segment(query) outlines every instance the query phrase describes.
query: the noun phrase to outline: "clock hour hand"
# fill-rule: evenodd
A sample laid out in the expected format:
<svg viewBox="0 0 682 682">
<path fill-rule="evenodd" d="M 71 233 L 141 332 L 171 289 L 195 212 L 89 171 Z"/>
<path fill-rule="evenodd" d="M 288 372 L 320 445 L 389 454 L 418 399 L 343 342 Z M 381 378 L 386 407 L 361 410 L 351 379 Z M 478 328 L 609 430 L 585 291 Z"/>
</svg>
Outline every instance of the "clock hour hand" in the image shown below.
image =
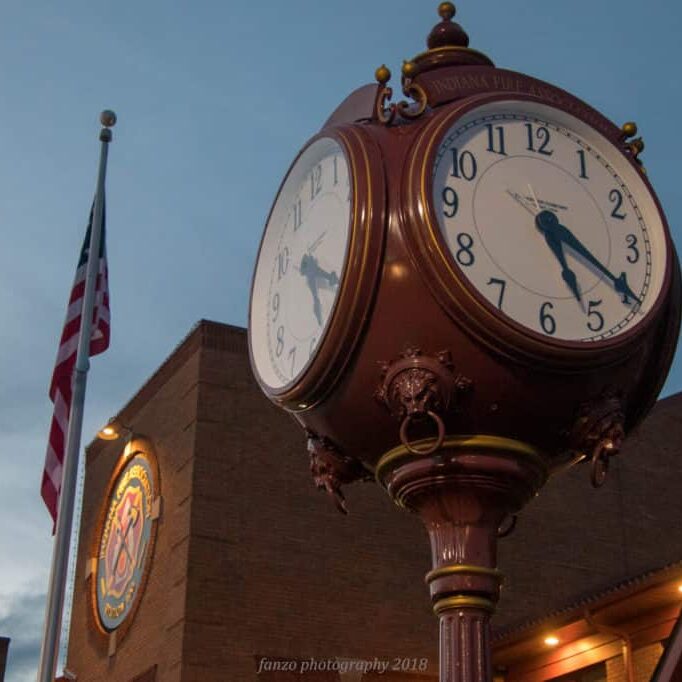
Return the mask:
<svg viewBox="0 0 682 682">
<path fill-rule="evenodd" d="M 536 217 L 536 223 L 539 229 L 544 232 L 552 232 L 560 242 L 569 246 L 599 271 L 612 281 L 615 290 L 623 296 L 623 303 L 628 304 L 632 298 L 637 304 L 641 304 L 641 300 L 636 296 L 627 283 L 626 273 L 622 272 L 618 277 L 612 274 L 580 241 L 569 229 L 559 223 L 555 214 L 550 211 L 543 210 Z"/>
<path fill-rule="evenodd" d="M 324 271 L 320 268 L 318 272 L 319 277 L 327 281 L 328 285 L 333 288 L 337 286 L 339 281 L 337 275 L 335 271 L 329 272 Z"/>
<path fill-rule="evenodd" d="M 320 267 L 315 257 L 308 253 L 303 256 L 302 267 L 303 268 L 305 262 L 305 268 L 308 273 L 317 280 L 324 280 L 332 288 L 337 286 L 339 281 L 336 271 L 328 272 Z"/>
</svg>

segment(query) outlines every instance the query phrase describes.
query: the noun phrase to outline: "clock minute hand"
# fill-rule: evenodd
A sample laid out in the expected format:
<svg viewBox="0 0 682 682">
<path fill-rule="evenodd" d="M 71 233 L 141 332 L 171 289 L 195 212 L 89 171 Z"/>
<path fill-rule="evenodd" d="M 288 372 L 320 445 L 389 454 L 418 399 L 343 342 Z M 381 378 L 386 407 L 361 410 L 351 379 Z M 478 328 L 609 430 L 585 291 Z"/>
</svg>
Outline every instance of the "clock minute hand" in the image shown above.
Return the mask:
<svg viewBox="0 0 682 682">
<path fill-rule="evenodd" d="M 569 246 L 613 282 L 615 290 L 623 296 L 623 303 L 627 304 L 631 298 L 640 305 L 642 301 L 636 296 L 627 283 L 626 273 L 622 272 L 618 278 L 614 275 L 594 256 L 570 230 L 563 225 L 559 223 L 555 215 L 549 211 L 543 211 L 537 216 L 538 226 L 541 223 L 548 226 L 547 229 L 551 229 L 559 240 L 563 243 Z"/>
<path fill-rule="evenodd" d="M 311 292 L 313 300 L 313 312 L 317 321 L 320 326 L 322 325 L 322 316 L 321 303 L 319 298 L 316 271 L 320 269 L 312 255 L 304 254 L 301 261 L 300 273 L 305 276 L 307 284 Z"/>
<path fill-rule="evenodd" d="M 582 300 L 575 273 L 569 267 L 566 260 L 562 242 L 557 233 L 558 220 L 553 212 L 540 210 L 537 214 L 535 222 L 537 227 L 543 234 L 548 245 L 561 265 L 562 270 L 561 274 L 564 281 L 574 295 L 577 301 L 582 305 Z M 536 202 L 535 196 L 530 185 L 528 186 L 531 191 Z"/>
<path fill-rule="evenodd" d="M 564 281 L 568 286 L 578 302 L 582 305 L 582 301 L 575 273 L 568 267 L 563 249 L 562 243 L 554 233 L 545 232 L 545 240 L 559 262 L 562 268 L 561 276 Z"/>
</svg>

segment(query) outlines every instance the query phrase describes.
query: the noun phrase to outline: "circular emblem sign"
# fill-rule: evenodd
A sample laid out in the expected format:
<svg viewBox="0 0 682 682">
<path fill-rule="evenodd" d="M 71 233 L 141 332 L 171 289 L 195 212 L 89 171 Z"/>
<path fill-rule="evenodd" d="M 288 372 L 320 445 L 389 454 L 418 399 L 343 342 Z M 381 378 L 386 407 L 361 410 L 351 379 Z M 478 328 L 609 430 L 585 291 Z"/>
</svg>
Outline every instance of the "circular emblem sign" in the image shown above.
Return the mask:
<svg viewBox="0 0 682 682">
<path fill-rule="evenodd" d="M 131 614 L 144 579 L 147 560 L 151 552 L 155 519 L 155 501 L 158 495 L 154 464 L 147 454 L 137 451 L 126 461 L 112 482 L 109 494 L 96 557 L 95 592 L 96 596 L 95 603 L 99 623 L 106 632 L 118 629 Z"/>
</svg>

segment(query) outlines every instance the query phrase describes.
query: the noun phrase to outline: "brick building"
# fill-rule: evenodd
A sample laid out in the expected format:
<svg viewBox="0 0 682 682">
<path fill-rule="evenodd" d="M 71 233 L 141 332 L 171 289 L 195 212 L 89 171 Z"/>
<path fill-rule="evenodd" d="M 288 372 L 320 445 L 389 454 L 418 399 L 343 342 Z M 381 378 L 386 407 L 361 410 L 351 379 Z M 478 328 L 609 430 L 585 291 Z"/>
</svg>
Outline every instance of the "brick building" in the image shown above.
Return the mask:
<svg viewBox="0 0 682 682">
<path fill-rule="evenodd" d="M 6 637 L 0 637 L 0 682 L 4 680 L 8 652 L 10 641 L 10 639 Z"/>
<path fill-rule="evenodd" d="M 113 603 L 103 606 L 126 623 L 109 634 L 98 619 L 96 591 L 111 585 L 97 573 L 105 563 L 106 513 L 121 470 L 122 441 L 95 441 L 87 449 L 85 490 L 67 668 L 81 680 L 192 682 L 305 679 L 309 682 L 387 680 L 411 682 L 437 680 L 437 619 L 432 615 L 423 576 L 430 569 L 427 537 L 418 519 L 396 509 L 386 494 L 371 482 L 346 489 L 350 515 L 344 518 L 311 482 L 303 434 L 296 423 L 266 400 L 250 375 L 245 330 L 202 320 L 118 415 L 119 420 L 133 431 L 127 453 L 143 436 L 158 464 L 158 490 L 162 501 L 154 507 L 155 526 L 148 543 L 134 513 L 119 504 L 132 522 L 115 529 L 142 549 L 128 616 Z M 682 460 L 678 457 L 676 439 L 682 431 L 682 394 L 660 402 L 614 463 L 606 486 L 597 492 L 590 487 L 588 470 L 578 467 L 553 478 L 521 516 L 513 534 L 500 542 L 499 566 L 507 576 L 495 620 L 495 660 L 500 676 L 510 680 L 624 680 L 629 658 L 639 680 L 649 679 L 677 617 L 682 599 L 682 537 L 677 519 L 682 518 Z M 550 633 L 560 640 L 552 647 L 543 642 Z M 120 544 L 113 562 L 125 563 Z"/>
</svg>

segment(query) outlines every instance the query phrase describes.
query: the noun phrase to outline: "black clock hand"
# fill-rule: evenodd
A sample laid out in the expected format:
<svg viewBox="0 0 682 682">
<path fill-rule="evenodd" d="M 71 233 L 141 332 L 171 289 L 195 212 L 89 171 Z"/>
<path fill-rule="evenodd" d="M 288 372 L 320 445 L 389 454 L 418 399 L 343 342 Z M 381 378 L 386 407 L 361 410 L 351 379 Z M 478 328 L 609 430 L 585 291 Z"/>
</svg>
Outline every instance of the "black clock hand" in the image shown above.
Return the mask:
<svg viewBox="0 0 682 682">
<path fill-rule="evenodd" d="M 623 303 L 627 304 L 631 298 L 640 305 L 641 301 L 632 291 L 627 283 L 626 273 L 622 272 L 618 277 L 612 274 L 573 234 L 569 229 L 559 223 L 555 214 L 546 210 L 540 212 L 536 217 L 536 224 L 540 230 L 552 232 L 560 242 L 569 246 L 613 282 L 614 289 L 623 296 Z"/>
<path fill-rule="evenodd" d="M 321 304 L 319 299 L 317 281 L 317 271 L 319 268 L 313 256 L 308 254 L 304 254 L 301 261 L 300 272 L 305 277 L 313 298 L 313 312 L 320 326 L 322 325 L 322 317 Z"/>
<path fill-rule="evenodd" d="M 318 294 L 316 286 L 311 286 L 311 290 L 313 297 L 313 311 L 316 318 L 320 327 L 322 324 L 322 316 L 321 305 Z M 310 278 L 308 281 L 310 287 Z"/>
<path fill-rule="evenodd" d="M 323 278 L 327 280 L 329 286 L 333 287 L 337 286 L 339 281 L 337 275 L 335 271 L 329 273 L 321 269 L 318 269 L 318 275 Z"/>
<path fill-rule="evenodd" d="M 332 287 L 338 285 L 339 280 L 335 271 L 329 272 L 326 271 L 320 267 L 315 257 L 309 254 L 305 254 L 304 259 L 306 262 L 306 269 L 311 275 L 317 279 L 324 279 Z"/>
<path fill-rule="evenodd" d="M 571 290 L 578 302 L 582 304 L 580 292 L 577 283 L 577 279 L 575 273 L 568 267 L 561 242 L 554 233 L 549 232 L 545 232 L 545 238 L 547 243 L 559 262 L 562 268 L 562 278 Z"/>
<path fill-rule="evenodd" d="M 543 232 L 548 245 L 561 265 L 562 271 L 562 278 L 572 292 L 579 303 L 582 304 L 580 292 L 578 287 L 576 275 L 568 266 L 561 242 L 552 230 L 543 229 L 536 219 L 536 226 Z M 509 195 L 529 212 L 536 217 L 536 212 L 531 210 L 518 194 L 507 191 Z M 529 189 L 533 190 L 529 184 Z"/>
</svg>

